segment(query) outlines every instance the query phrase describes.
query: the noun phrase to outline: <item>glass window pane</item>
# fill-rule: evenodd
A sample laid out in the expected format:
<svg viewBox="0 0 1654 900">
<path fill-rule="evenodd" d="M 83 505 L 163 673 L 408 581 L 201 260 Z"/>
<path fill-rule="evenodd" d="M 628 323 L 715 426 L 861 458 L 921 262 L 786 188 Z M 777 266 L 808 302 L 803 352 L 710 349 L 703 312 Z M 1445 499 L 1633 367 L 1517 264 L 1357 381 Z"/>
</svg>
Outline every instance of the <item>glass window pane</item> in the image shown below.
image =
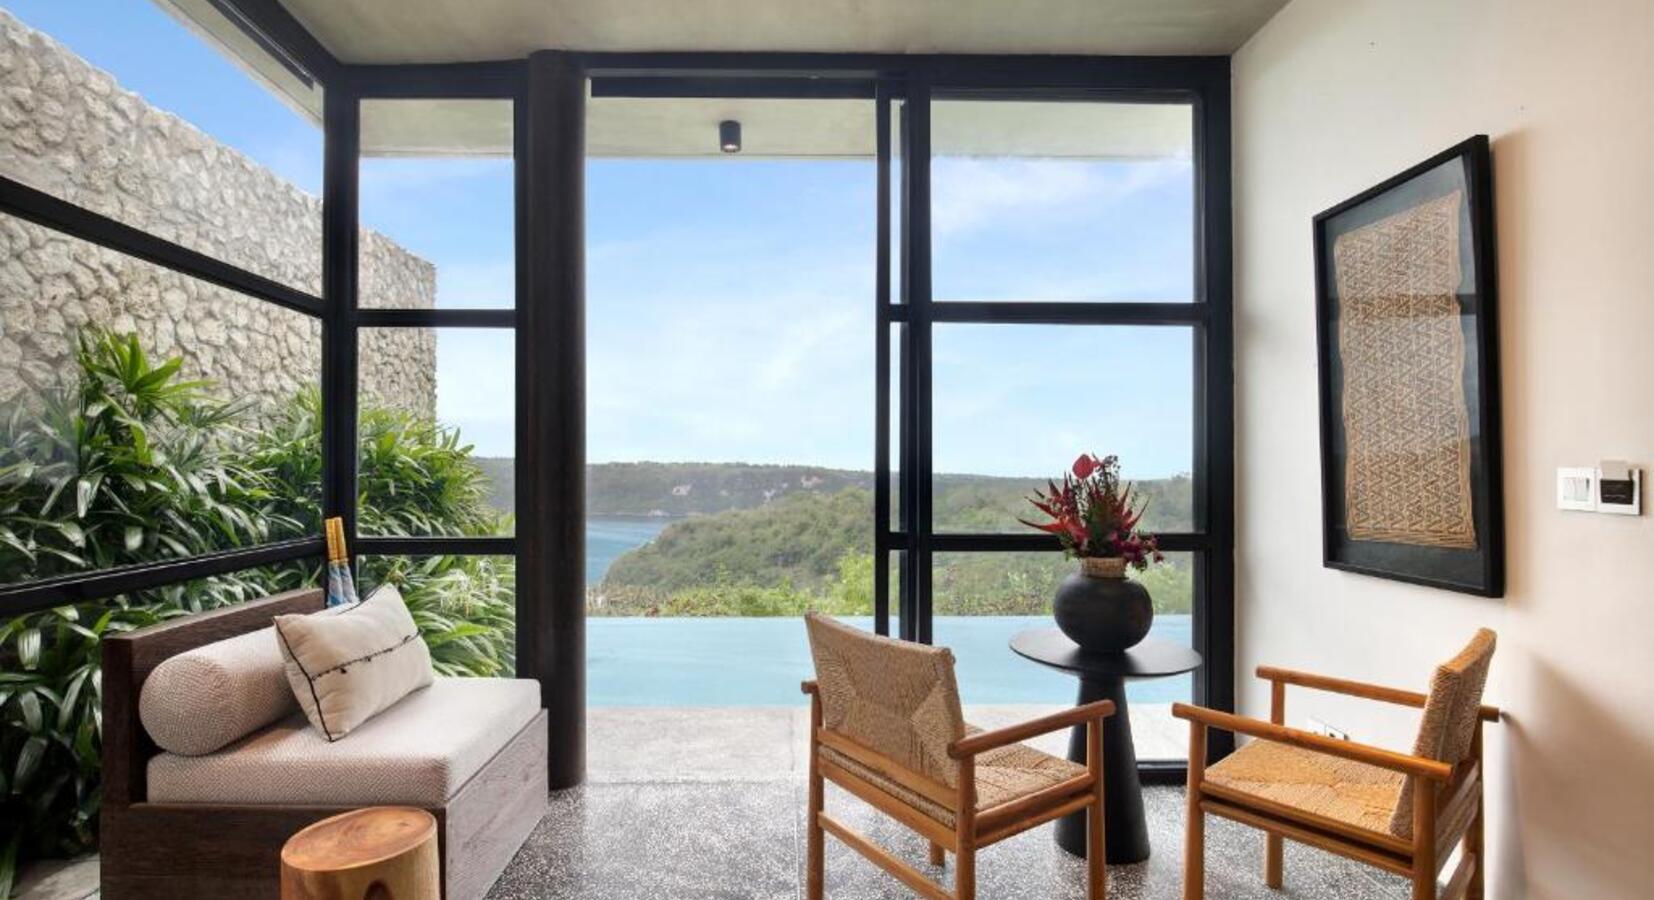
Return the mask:
<svg viewBox="0 0 1654 900">
<path fill-rule="evenodd" d="M 321 91 L 263 53 L 208 4 L 191 4 L 189 27 L 156 4 L 106 0 L 90 3 L 23 0 L 0 10 L 0 55 L 11 62 L 0 69 L 0 173 L 67 201 L 300 290 L 321 293 Z"/>
<path fill-rule="evenodd" d="M 937 99 L 932 105 L 932 230 L 934 299 L 957 301 L 1117 301 L 1190 302 L 1194 297 L 1194 177 L 1192 161 L 1192 109 L 1189 105 L 1043 101 Z"/>
<path fill-rule="evenodd" d="M 364 308 L 510 308 L 515 306 L 515 224 L 512 101 L 492 99 L 366 100 L 361 103 L 360 217 L 364 230 L 360 247 L 359 305 Z"/>
<path fill-rule="evenodd" d="M 933 558 L 933 643 L 951 648 L 968 721 L 989 729 L 1073 704 L 1077 691 L 1076 679 L 1019 657 L 1009 649 L 1009 640 L 1022 630 L 1055 628 L 1050 607 L 1057 585 L 1076 570 L 1078 563 L 1053 552 L 1037 553 L 938 553 Z M 1170 716 L 1171 702 L 1190 702 L 1193 685 L 1192 674 L 1174 677 L 1130 682 L 1127 693 L 1138 759 L 1176 759 L 1186 754 L 1187 729 Z M 1157 614 L 1149 637 L 1192 647 L 1192 613 L 1194 601 L 1194 554 L 1173 553 L 1161 564 L 1129 576 L 1148 588 Z M 1047 739 L 1050 752 L 1066 753 L 1066 733 Z"/>
<path fill-rule="evenodd" d="M 797 705 L 797 682 L 811 671 L 799 614 L 818 608 L 872 625 L 874 408 L 877 275 L 875 104 L 869 99 L 645 98 L 598 97 L 588 109 L 588 603 L 589 694 L 592 705 Z M 720 122 L 740 122 L 741 151 L 720 151 Z"/>
<path fill-rule="evenodd" d="M 934 528 L 942 532 L 1029 532 L 1018 520 L 1036 516 L 1025 498 L 1051 478 L 1059 478 L 1082 452 L 1119 455 L 1123 473 L 1148 504 L 1144 527 L 1154 531 L 1192 531 L 1193 389 L 1193 335 L 1187 327 L 1156 327 L 939 324 L 934 327 Z"/>
<path fill-rule="evenodd" d="M 359 589 L 364 597 L 381 584 L 396 585 L 430 648 L 435 669 L 440 676 L 515 677 L 516 558 L 509 556 L 428 555 L 424 556 L 362 556 L 359 565 Z"/>
<path fill-rule="evenodd" d="M 359 423 L 361 454 L 358 478 L 359 533 L 370 535 L 492 535 L 513 533 L 515 430 L 515 332 L 509 329 L 370 328 L 359 331 L 360 370 Z"/>
<path fill-rule="evenodd" d="M 320 325 L 316 319 L 217 287 L 9 216 L 0 219 L 0 303 L 0 583 L 186 556 L 317 533 L 321 450 L 319 435 Z"/>
</svg>

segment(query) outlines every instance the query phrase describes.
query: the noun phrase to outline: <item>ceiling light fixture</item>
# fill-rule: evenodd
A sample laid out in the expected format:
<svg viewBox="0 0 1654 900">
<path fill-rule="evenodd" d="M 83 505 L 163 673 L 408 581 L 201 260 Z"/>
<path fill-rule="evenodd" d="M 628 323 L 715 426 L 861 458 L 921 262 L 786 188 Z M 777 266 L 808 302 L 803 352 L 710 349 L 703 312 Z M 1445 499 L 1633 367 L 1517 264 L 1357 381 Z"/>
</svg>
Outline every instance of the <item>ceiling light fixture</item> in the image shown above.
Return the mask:
<svg viewBox="0 0 1654 900">
<path fill-rule="evenodd" d="M 741 138 L 741 125 L 739 121 L 733 120 L 725 120 L 719 123 L 719 141 L 722 152 L 731 154 L 740 152 L 742 147 Z"/>
</svg>

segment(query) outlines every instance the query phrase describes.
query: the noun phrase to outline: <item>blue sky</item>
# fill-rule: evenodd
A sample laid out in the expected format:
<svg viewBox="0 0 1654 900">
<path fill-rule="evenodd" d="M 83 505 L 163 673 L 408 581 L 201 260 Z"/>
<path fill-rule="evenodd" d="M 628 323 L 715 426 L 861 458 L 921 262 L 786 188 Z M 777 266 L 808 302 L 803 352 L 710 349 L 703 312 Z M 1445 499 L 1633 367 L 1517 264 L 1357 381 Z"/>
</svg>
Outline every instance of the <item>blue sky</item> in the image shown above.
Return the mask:
<svg viewBox="0 0 1654 900">
<path fill-rule="evenodd" d="M 808 463 L 862 469 L 872 467 L 874 169 L 871 161 L 778 161 L 723 157 L 700 160 L 593 160 L 588 167 L 588 456 L 592 462 L 645 459 Z M 1191 469 L 1191 335 L 1184 329 L 939 325 L 934 336 L 936 470 L 1009 475 L 1053 475 L 1082 450 L 1120 454 L 1129 477 L 1157 477 Z M 939 158 L 933 163 L 934 296 L 949 300 L 1189 300 L 1192 280 L 1192 176 L 1187 159 L 1135 162 Z M 321 133 L 158 8 L 140 0 L 6 0 L 4 8 L 111 73 L 122 84 L 313 193 L 320 189 Z M 362 221 L 437 265 L 440 307 L 499 306 L 511 303 L 511 163 L 505 159 L 372 160 L 362 163 Z M 438 415 L 489 456 L 512 453 L 511 340 L 506 333 L 454 330 L 438 334 Z"/>
</svg>

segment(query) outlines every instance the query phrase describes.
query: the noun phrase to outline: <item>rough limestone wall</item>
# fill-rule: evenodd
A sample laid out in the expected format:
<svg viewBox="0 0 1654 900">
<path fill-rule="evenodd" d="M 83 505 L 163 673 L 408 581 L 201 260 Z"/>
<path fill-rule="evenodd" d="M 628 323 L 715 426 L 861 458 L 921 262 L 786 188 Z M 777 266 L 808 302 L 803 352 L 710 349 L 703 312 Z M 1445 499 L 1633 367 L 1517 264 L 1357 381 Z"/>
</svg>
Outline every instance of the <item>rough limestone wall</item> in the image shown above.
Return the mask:
<svg viewBox="0 0 1654 900">
<path fill-rule="evenodd" d="M 75 204 L 314 295 L 321 291 L 321 201 L 173 115 L 155 108 L 59 44 L 0 10 L 0 173 Z M 316 320 L 0 214 L 0 401 L 35 402 L 42 393 L 73 381 L 72 352 L 76 328 L 89 324 L 138 333 L 152 353 L 183 356 L 188 375 L 215 380 L 224 394 L 278 404 L 303 386 L 319 386 L 321 334 Z M 397 329 L 362 332 L 363 402 L 398 406 L 428 416 L 435 410 L 435 337 L 426 330 Z M 361 305 L 433 306 L 436 268 L 379 234 L 362 231 Z"/>
</svg>

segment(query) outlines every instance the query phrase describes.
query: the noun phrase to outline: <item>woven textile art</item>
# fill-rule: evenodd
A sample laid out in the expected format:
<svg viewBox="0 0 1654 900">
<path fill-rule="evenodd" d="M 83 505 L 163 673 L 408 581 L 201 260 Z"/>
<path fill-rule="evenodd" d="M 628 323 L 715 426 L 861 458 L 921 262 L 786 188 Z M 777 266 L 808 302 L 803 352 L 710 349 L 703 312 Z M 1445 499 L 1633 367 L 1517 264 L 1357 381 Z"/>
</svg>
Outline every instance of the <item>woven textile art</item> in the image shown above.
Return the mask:
<svg viewBox="0 0 1654 900">
<path fill-rule="evenodd" d="M 1465 343 L 1456 293 L 1461 280 L 1459 228 L 1462 192 L 1456 191 L 1337 237 L 1333 248 L 1340 305 L 1338 334 L 1343 378 L 1342 412 L 1346 446 L 1345 483 L 1346 528 L 1351 539 L 1467 549 L 1477 546 L 1472 501 L 1469 420 L 1463 382 Z"/>
</svg>

